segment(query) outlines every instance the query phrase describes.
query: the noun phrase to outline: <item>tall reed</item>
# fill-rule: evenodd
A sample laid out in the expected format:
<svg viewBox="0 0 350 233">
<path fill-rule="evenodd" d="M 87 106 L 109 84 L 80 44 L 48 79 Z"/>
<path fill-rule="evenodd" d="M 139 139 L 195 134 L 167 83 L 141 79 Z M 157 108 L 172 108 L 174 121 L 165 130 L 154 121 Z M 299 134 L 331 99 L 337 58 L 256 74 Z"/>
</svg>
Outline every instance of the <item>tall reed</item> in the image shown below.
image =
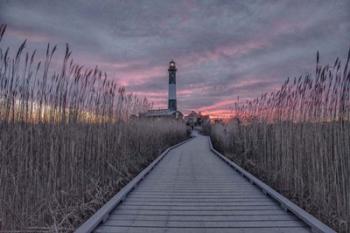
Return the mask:
<svg viewBox="0 0 350 233">
<path fill-rule="evenodd" d="M 56 232 L 71 232 L 153 159 L 165 148 L 178 142 L 186 137 L 186 128 L 182 122 L 173 120 L 150 120 L 130 117 L 150 108 L 150 103 L 145 99 L 141 99 L 127 92 L 108 79 L 106 74 L 97 68 L 89 69 L 75 63 L 67 44 L 60 71 L 53 70 L 51 64 L 57 47 L 48 45 L 43 61 L 36 58 L 36 51 L 26 52 L 26 41 L 24 41 L 12 58 L 10 48 L 0 48 L 0 230 L 17 230 L 37 232 L 45 231 Z M 5 25 L 0 25 L 0 43 L 6 29 Z"/>
<path fill-rule="evenodd" d="M 341 232 L 349 232 L 350 227 L 350 73 L 348 68 L 350 56 L 350 49 L 347 59 L 342 69 L 341 62 L 338 57 L 333 65 L 320 65 L 319 53 L 317 53 L 315 73 L 287 80 L 278 91 L 264 94 L 256 99 L 235 105 L 236 117 L 227 124 L 218 124 L 213 126 L 211 134 L 216 146 L 232 159 L 261 178 L 304 208 Z"/>
</svg>

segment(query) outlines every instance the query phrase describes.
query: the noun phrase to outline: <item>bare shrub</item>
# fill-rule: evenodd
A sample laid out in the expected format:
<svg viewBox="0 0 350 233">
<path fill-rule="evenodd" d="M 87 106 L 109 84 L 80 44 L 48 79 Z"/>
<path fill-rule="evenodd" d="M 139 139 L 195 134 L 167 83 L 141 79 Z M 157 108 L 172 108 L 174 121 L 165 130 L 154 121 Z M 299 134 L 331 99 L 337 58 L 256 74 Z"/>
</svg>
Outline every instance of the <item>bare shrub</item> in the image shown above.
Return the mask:
<svg viewBox="0 0 350 233">
<path fill-rule="evenodd" d="M 28 231 L 70 232 L 88 217 L 166 148 L 186 138 L 186 127 L 182 122 L 173 120 L 150 120 L 130 117 L 131 115 L 146 111 L 151 106 L 148 101 L 126 93 L 124 88 L 118 88 L 115 83 L 107 79 L 107 75 L 98 69 L 87 69 L 73 61 L 68 44 L 60 72 L 53 71 L 49 68 L 57 47 L 48 45 L 44 61 L 39 61 L 35 58 L 36 52 L 25 52 L 25 41 L 16 52 L 14 57 L 10 56 L 9 48 L 4 49 L 0 47 L 0 219 L 0 230 L 18 229 Z M 0 28 L 0 40 L 6 30 L 3 24 Z"/>
<path fill-rule="evenodd" d="M 320 66 L 319 61 L 319 56 L 317 52 L 317 61 L 315 74 L 288 80 L 282 85 L 281 89 L 275 92 L 267 93 L 256 99 L 234 106 L 237 116 L 229 123 L 225 125 L 215 125 L 210 133 L 217 147 L 233 160 L 250 171 L 287 196 L 314 215 L 341 232 L 348 232 L 350 228 L 350 119 L 350 73 L 348 69 L 350 51 L 343 70 L 340 62 L 337 58 L 333 66 Z"/>
</svg>

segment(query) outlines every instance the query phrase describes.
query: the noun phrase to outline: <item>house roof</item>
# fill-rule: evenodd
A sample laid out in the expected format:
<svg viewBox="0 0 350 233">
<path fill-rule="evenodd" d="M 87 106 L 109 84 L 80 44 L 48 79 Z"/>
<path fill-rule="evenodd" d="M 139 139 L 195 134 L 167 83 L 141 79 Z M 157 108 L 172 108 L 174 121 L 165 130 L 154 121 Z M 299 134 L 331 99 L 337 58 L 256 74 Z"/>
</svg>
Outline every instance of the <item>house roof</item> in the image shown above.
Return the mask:
<svg viewBox="0 0 350 233">
<path fill-rule="evenodd" d="M 159 109 L 157 110 L 150 110 L 144 113 L 144 116 L 150 117 L 163 116 L 170 116 L 176 113 L 176 111 L 174 111 L 167 109 Z"/>
</svg>

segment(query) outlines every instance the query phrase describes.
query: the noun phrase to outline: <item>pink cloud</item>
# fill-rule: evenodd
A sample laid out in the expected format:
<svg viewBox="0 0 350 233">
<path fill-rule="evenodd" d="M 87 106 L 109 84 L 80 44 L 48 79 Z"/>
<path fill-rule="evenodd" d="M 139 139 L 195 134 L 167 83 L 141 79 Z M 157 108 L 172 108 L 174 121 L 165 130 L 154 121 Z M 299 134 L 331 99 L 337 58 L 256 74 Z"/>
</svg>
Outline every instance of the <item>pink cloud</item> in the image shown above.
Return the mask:
<svg viewBox="0 0 350 233">
<path fill-rule="evenodd" d="M 227 100 L 223 100 L 218 102 L 214 104 L 209 106 L 205 106 L 198 109 L 198 111 L 208 112 L 209 111 L 218 110 L 216 109 L 222 108 L 220 109 L 226 108 L 226 109 L 231 107 L 238 101 L 236 100 L 229 99 Z"/>
<path fill-rule="evenodd" d="M 124 69 L 126 67 L 130 67 L 133 65 L 131 64 L 121 64 L 115 63 L 117 64 L 111 64 L 109 68 L 113 70 L 113 73 L 110 73 L 110 78 L 116 81 L 120 84 L 127 87 L 130 86 L 136 85 L 140 85 L 150 81 L 153 78 L 161 76 L 167 77 L 166 68 L 167 67 L 161 66 L 156 66 L 150 67 L 141 71 L 139 70 L 135 70 L 131 68 L 129 69 Z M 123 69 L 121 69 L 122 66 Z"/>
</svg>

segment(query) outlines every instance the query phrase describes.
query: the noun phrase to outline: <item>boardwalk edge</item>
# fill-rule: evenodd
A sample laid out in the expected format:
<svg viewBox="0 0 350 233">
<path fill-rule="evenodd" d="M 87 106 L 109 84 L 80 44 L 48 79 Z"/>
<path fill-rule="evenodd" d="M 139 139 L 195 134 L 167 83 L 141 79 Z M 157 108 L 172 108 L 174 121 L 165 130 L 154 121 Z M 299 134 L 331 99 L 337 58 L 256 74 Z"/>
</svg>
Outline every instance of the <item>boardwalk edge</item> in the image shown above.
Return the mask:
<svg viewBox="0 0 350 233">
<path fill-rule="evenodd" d="M 239 166 L 235 163 L 227 158 L 215 149 L 214 148 L 210 137 L 208 137 L 209 141 L 210 150 L 217 156 L 234 169 L 251 183 L 260 188 L 263 193 L 269 196 L 280 204 L 282 208 L 292 213 L 310 227 L 313 233 L 337 233 L 335 231 L 325 224 L 298 206 L 282 195 L 260 180 L 244 169 Z"/>
<path fill-rule="evenodd" d="M 145 168 L 125 186 L 114 196 L 105 204 L 94 214 L 85 222 L 74 231 L 76 233 L 89 233 L 96 229 L 99 224 L 104 222 L 108 217 L 111 211 L 113 211 L 126 197 L 144 178 L 171 150 L 193 139 L 193 137 L 185 140 L 175 145 L 168 148 L 160 155 L 150 164 Z"/>
</svg>

